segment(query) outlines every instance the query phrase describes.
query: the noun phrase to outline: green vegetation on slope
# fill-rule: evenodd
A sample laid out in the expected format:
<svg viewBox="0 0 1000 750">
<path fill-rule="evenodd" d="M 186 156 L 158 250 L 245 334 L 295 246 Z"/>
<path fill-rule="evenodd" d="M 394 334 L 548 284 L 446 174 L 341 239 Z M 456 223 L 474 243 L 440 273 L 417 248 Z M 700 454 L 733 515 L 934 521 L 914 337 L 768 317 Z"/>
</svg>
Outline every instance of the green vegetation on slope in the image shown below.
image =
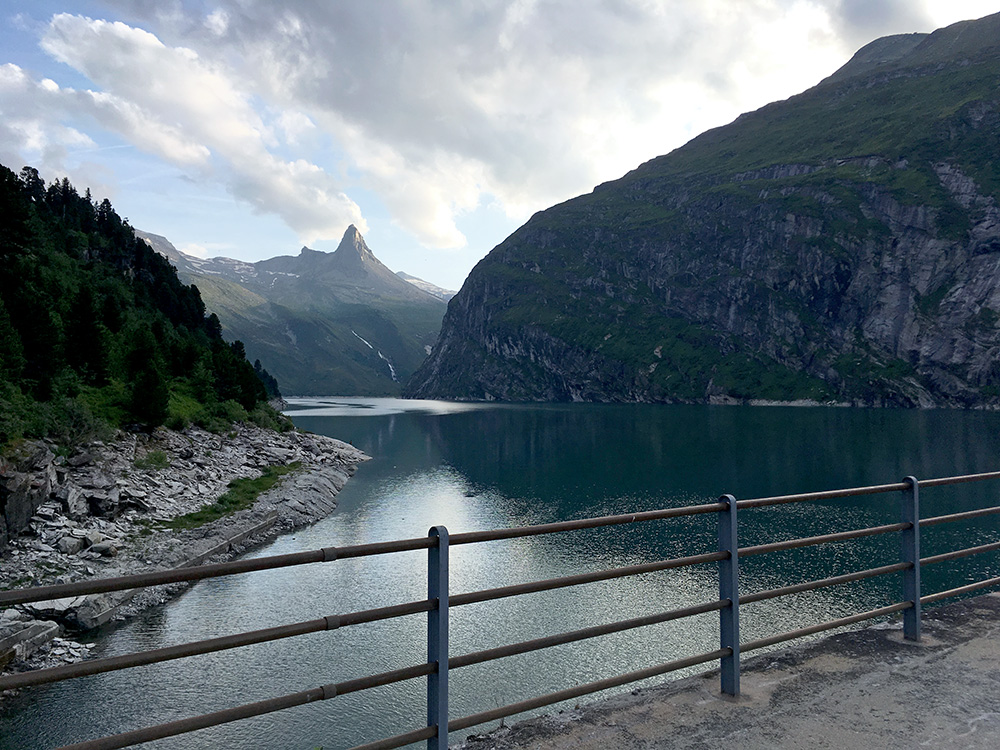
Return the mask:
<svg viewBox="0 0 1000 750">
<path fill-rule="evenodd" d="M 301 468 L 301 462 L 294 462 L 287 465 L 275 465 L 267 467 L 261 477 L 253 478 L 243 478 L 234 480 L 229 483 L 228 490 L 213 503 L 205 506 L 199 510 L 170 520 L 163 523 L 164 527 L 176 530 L 196 528 L 241 510 L 252 507 L 259 496 L 273 487 L 280 478 Z"/>
<path fill-rule="evenodd" d="M 82 195 L 65 179 L 46 186 L 33 168 L 25 167 L 19 175 L 0 165 L 0 445 L 21 437 L 50 437 L 67 445 L 117 426 L 181 426 L 193 422 L 219 430 L 235 419 L 254 419 L 279 428 L 285 421 L 265 404 L 269 395 L 265 381 L 275 395 L 278 387 L 266 372 L 247 363 L 241 342 L 225 343 L 217 316 L 207 316 L 197 288 L 183 285 L 167 261 L 134 235 L 131 227 L 116 214 L 107 198 L 99 204 Z"/>
</svg>

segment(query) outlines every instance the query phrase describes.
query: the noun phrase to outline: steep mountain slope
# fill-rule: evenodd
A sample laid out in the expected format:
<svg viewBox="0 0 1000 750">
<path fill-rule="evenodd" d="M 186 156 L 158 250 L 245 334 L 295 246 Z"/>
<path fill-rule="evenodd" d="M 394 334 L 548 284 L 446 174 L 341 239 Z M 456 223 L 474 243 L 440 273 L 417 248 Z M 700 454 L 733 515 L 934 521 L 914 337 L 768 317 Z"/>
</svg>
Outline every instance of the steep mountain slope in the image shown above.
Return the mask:
<svg viewBox="0 0 1000 750">
<path fill-rule="evenodd" d="M 250 359 L 260 359 L 288 395 L 398 395 L 401 383 L 416 370 L 436 336 L 446 303 L 399 278 L 375 257 L 356 228 L 351 225 L 334 253 L 325 253 L 303 247 L 298 256 L 281 256 L 254 263 L 224 258 L 199 259 L 179 252 L 165 238 L 147 233 L 137 233 L 175 264 L 182 279 L 197 286 L 208 309 L 218 315 L 228 338 L 243 340 Z"/>
<path fill-rule="evenodd" d="M 807 92 L 741 117 L 585 195 L 537 214 L 480 262 L 451 302 L 433 353 L 406 387 L 408 396 L 470 399 L 627 401 L 716 401 L 805 398 L 888 405 L 1000 405 L 1000 88 L 1000 14 L 925 34 L 881 39 L 864 48 L 836 74 Z"/>
</svg>

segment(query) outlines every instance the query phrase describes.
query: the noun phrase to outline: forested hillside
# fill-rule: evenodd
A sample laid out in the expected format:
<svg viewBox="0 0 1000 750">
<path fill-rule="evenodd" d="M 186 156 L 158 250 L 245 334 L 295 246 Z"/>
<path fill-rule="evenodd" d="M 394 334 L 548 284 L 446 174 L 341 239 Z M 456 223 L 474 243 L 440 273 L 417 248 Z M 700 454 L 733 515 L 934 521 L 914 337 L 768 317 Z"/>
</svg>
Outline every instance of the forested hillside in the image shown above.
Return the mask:
<svg viewBox="0 0 1000 750">
<path fill-rule="evenodd" d="M 0 165 L 0 445 L 20 437 L 49 437 L 67 444 L 105 431 L 110 427 L 179 427 L 194 422 L 218 431 L 233 421 L 249 419 L 276 427 L 284 422 L 267 404 L 266 382 L 275 396 L 278 388 L 266 371 L 247 362 L 241 342 L 225 343 L 217 316 L 207 316 L 197 287 L 181 284 L 171 264 L 136 236 L 107 199 L 97 204 L 88 192 L 81 196 L 66 178 L 46 186 L 34 168 L 24 167 L 19 175 Z"/>
</svg>

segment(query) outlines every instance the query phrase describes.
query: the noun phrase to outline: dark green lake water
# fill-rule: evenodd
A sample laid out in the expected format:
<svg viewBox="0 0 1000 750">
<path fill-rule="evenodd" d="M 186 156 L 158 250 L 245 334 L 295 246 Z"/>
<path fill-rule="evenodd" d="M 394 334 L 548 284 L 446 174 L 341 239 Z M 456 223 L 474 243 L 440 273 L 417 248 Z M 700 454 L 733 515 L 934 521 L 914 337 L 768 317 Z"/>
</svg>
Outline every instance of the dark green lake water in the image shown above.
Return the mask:
<svg viewBox="0 0 1000 750">
<path fill-rule="evenodd" d="M 911 473 L 922 479 L 1000 469 L 1000 415 L 985 412 L 632 405 L 476 405 L 361 399 L 318 399 L 293 403 L 290 413 L 298 427 L 349 441 L 371 455 L 342 493 L 334 516 L 254 552 L 264 555 L 425 535 L 430 525 L 445 524 L 452 533 L 709 502 L 724 492 L 742 498 L 894 482 Z M 27 692 L 0 709 L 0 750 L 35 750 L 184 717 L 421 662 L 424 657 L 423 615 L 69 682 Z M 425 553 L 404 553 L 247 575 L 198 584 L 174 602 L 99 638 L 98 656 L 107 656 L 424 598 Z M 715 569 L 696 567 L 452 609 L 452 654 L 456 654 L 716 599 Z M 718 647 L 717 616 L 708 615 L 452 672 L 453 717 Z M 713 550 L 716 532 L 714 515 L 452 548 L 452 593 Z M 419 727 L 423 720 L 423 684 L 381 688 L 147 745 L 152 748 L 302 748 L 341 748 Z M 740 546 L 893 522 L 898 519 L 898 494 L 741 511 Z M 898 601 L 900 580 L 890 577 L 747 606 L 742 609 L 743 641 Z M 741 588 L 748 592 L 897 561 L 899 540 L 893 536 L 751 558 L 742 562 Z M 924 517 L 997 504 L 997 481 L 921 492 Z M 923 555 L 1000 539 L 997 518 L 925 529 Z M 1000 557 L 995 554 L 923 569 L 925 594 L 1000 574 Z"/>
</svg>

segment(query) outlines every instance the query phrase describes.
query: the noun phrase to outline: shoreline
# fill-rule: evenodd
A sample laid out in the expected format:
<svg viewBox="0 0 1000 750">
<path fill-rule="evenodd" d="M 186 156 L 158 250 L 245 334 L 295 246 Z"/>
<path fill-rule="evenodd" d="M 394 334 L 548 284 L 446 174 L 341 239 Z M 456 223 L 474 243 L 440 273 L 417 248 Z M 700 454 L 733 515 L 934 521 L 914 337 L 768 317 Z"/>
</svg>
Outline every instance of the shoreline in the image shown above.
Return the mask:
<svg viewBox="0 0 1000 750">
<path fill-rule="evenodd" d="M 191 427 L 179 433 L 161 428 L 149 435 L 121 434 L 108 444 L 97 442 L 82 447 L 70 457 L 59 457 L 42 441 L 29 444 L 28 471 L 16 472 L 5 466 L 0 478 L 7 485 L 35 488 L 34 508 L 25 529 L 0 550 L 0 589 L 25 588 L 175 568 L 231 559 L 284 533 L 320 520 L 336 510 L 336 496 L 367 455 L 337 439 L 296 431 L 278 433 L 248 424 L 238 424 L 225 437 Z M 70 639 L 111 623 L 120 623 L 185 591 L 191 584 L 174 584 L 131 591 L 92 595 L 14 606 L 0 611 L 0 670 L 23 671 L 85 659 L 87 647 Z M 172 530 L 162 523 L 215 502 L 235 479 L 259 477 L 267 466 L 302 465 L 256 498 L 253 505 L 192 529 Z"/>
</svg>

